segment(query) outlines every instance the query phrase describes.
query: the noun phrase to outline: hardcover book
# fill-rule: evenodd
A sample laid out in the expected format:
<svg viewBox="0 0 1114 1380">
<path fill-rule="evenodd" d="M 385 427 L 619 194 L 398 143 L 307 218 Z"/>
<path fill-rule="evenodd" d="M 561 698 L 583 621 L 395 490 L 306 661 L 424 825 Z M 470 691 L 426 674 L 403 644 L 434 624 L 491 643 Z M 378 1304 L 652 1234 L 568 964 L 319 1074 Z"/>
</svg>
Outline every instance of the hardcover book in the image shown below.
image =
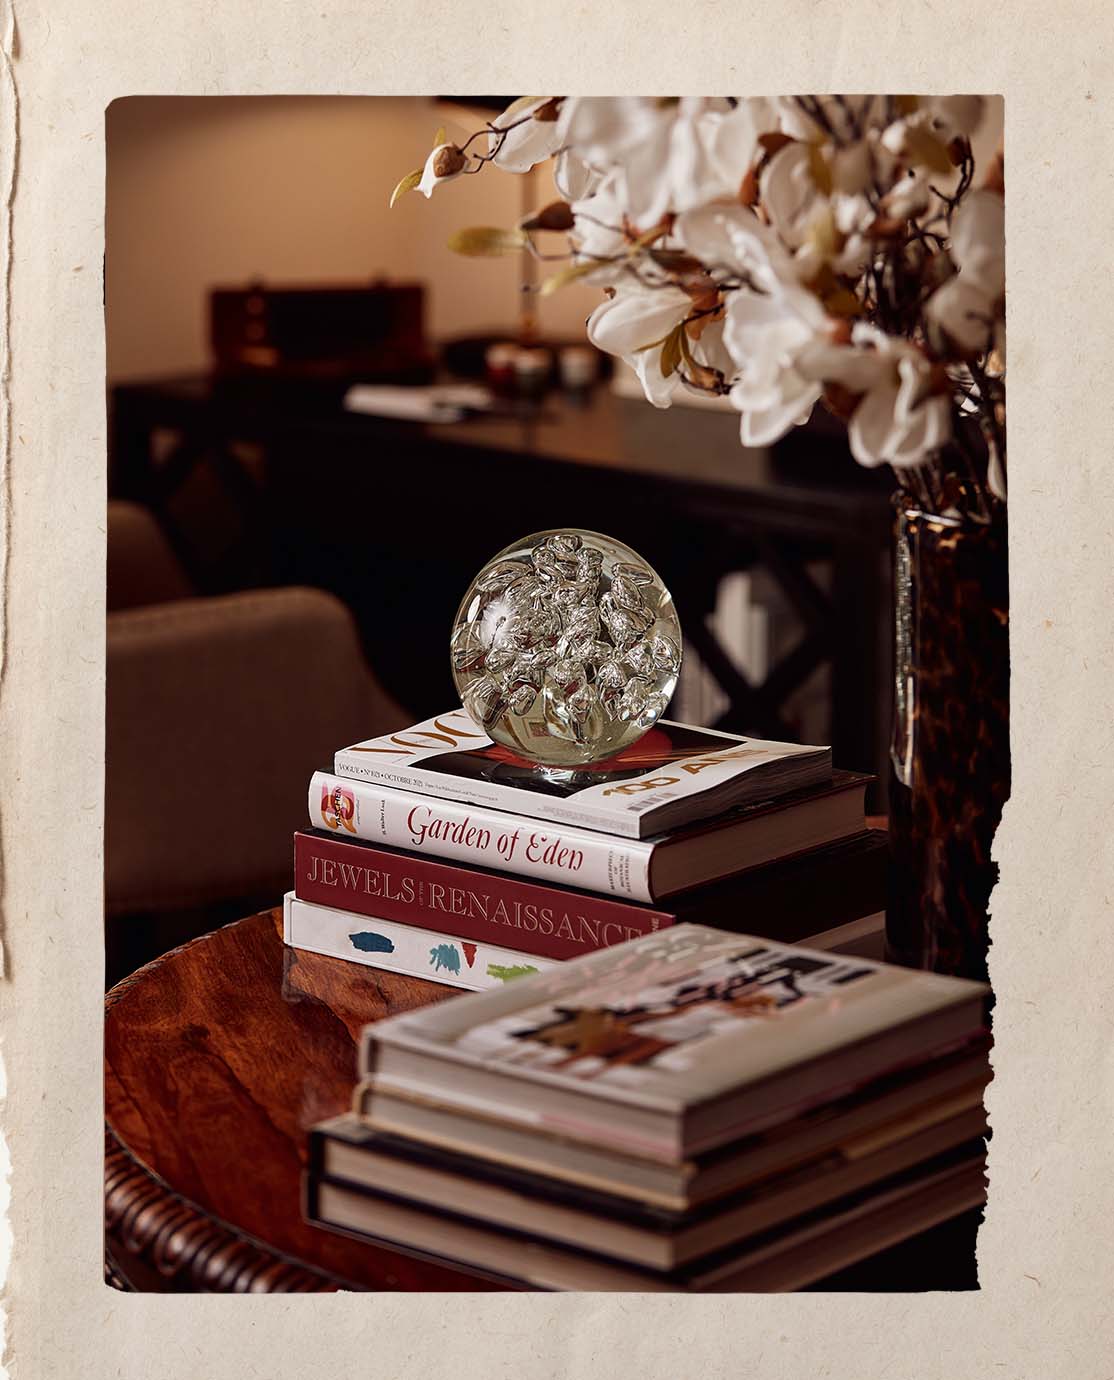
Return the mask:
<svg viewBox="0 0 1114 1380">
<path fill-rule="evenodd" d="M 493 1116 L 462 1115 L 459 1108 L 402 1089 L 384 1090 L 372 1079 L 358 1085 L 353 1101 L 353 1114 L 369 1129 L 448 1153 L 472 1157 L 682 1212 L 809 1159 L 835 1152 L 847 1154 L 849 1145 L 866 1137 L 882 1140 L 894 1129 L 935 1125 L 958 1100 L 966 1107 L 980 1106 L 990 1073 L 986 1040 L 977 1038 L 969 1044 L 915 1068 L 896 1070 L 766 1131 L 738 1139 L 694 1159 L 671 1163 L 618 1151 L 603 1143 L 590 1143 Z"/>
<path fill-rule="evenodd" d="M 310 821 L 317 829 L 472 866 L 480 866 L 634 901 L 650 902 L 859 833 L 864 828 L 863 797 L 868 777 L 838 771 L 820 784 L 734 810 L 714 820 L 698 822 L 654 838 L 627 838 L 570 824 L 548 822 L 486 807 L 423 795 L 393 787 L 317 771 L 311 779 L 308 802 Z"/>
<path fill-rule="evenodd" d="M 465 940 L 507 946 L 561 961 L 687 920 L 790 942 L 803 942 L 816 933 L 884 909 L 887 839 L 880 831 L 868 831 L 789 859 L 753 868 L 725 881 L 683 893 L 657 906 L 615 899 L 582 890 L 536 882 L 486 868 L 456 864 L 317 830 L 302 830 L 294 835 L 294 892 L 299 899 L 365 916 L 439 930 Z"/>
<path fill-rule="evenodd" d="M 298 900 L 292 891 L 284 896 L 284 942 L 289 946 L 475 992 L 502 986 L 511 980 L 542 971 L 553 965 L 551 960 L 489 944 L 469 941 L 406 924 L 368 918 Z"/>
<path fill-rule="evenodd" d="M 917 1063 L 971 1037 L 981 1026 L 987 985 L 685 924 L 582 957 L 498 991 L 405 1014 L 365 1027 L 361 1044 L 361 1076 L 475 1110 L 676 1162 L 787 1118 L 905 1063 Z"/>
<path fill-rule="evenodd" d="M 489 739 L 462 707 L 399 732 L 352 745 L 335 753 L 334 768 L 337 774 L 411 792 L 582 827 L 627 838 L 643 839 L 733 808 L 822 783 L 831 776 L 830 749 L 741 737 L 661 720 L 636 743 L 611 758 L 583 769 L 539 768 Z"/>
<path fill-rule="evenodd" d="M 387 1193 L 420 1208 L 449 1212 L 497 1228 L 508 1224 L 543 1239 L 588 1250 L 647 1268 L 671 1271 L 961 1146 L 985 1134 L 985 1112 L 978 1097 L 955 1100 L 930 1121 L 898 1128 L 782 1170 L 697 1207 L 678 1211 L 473 1158 L 436 1150 L 422 1144 L 374 1132 L 350 1114 L 317 1125 L 310 1135 L 310 1172 L 357 1187 Z"/>
<path fill-rule="evenodd" d="M 479 1277 L 528 1288 L 556 1290 L 617 1290 L 634 1292 L 779 1292 L 799 1289 L 929 1228 L 985 1201 L 985 1155 L 980 1139 L 749 1238 L 674 1271 L 657 1271 L 537 1237 L 507 1224 L 496 1227 L 442 1209 L 430 1210 L 396 1195 L 310 1172 L 304 1179 L 306 1218 L 313 1223 L 425 1259 L 464 1269 Z"/>
</svg>

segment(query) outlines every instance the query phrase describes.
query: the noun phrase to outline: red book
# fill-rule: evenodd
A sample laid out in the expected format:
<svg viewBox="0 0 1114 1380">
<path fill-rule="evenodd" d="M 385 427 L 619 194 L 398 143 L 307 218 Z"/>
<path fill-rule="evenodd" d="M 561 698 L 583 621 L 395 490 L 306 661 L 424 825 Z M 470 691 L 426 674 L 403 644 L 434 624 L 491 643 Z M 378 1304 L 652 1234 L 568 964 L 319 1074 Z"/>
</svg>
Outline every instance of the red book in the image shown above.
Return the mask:
<svg viewBox="0 0 1114 1380">
<path fill-rule="evenodd" d="M 373 918 L 411 924 L 461 938 L 559 959 L 568 959 L 688 920 L 793 943 L 885 907 L 885 835 L 870 831 L 678 896 L 658 906 L 616 900 L 591 892 L 531 882 L 509 873 L 455 864 L 360 841 L 340 839 L 323 831 L 303 830 L 294 835 L 295 894 L 299 899 Z"/>
</svg>

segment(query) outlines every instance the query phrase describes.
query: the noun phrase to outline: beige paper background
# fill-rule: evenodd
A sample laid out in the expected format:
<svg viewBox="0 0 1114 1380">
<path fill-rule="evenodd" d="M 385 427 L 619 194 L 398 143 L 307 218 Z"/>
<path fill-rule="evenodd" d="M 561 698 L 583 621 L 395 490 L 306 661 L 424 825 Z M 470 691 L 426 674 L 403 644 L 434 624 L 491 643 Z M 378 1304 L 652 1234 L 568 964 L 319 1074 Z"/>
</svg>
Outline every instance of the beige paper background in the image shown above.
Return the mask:
<svg viewBox="0 0 1114 1380">
<path fill-rule="evenodd" d="M 0 415 L 7 537 L 5 659 L 0 696 L 0 833 L 6 975 L 2 985 L 14 1252 L 7 1286 L 9 1367 L 16 1378 L 125 1376 L 191 1380 L 254 1376 L 651 1377 L 1065 1377 L 1106 1380 L 1114 1374 L 1111 1136 L 1114 1114 L 1109 898 L 1114 890 L 1110 473 L 1111 169 L 1114 165 L 1112 26 L 1105 4 L 834 3 L 824 0 L 738 5 L 718 0 L 445 4 L 426 0 L 260 5 L 20 0 L 13 24 L 7 2 L 0 110 L 0 190 L 12 176 L 10 363 Z M 129 93 L 407 93 L 440 90 L 708 91 L 1002 91 L 1007 101 L 1014 791 L 996 847 L 1004 878 L 994 898 L 993 979 L 998 990 L 990 1209 L 980 1240 L 981 1292 L 961 1295 L 642 1298 L 635 1296 L 364 1296 L 241 1298 L 122 1296 L 101 1284 L 101 844 L 105 443 L 101 275 L 105 105 Z"/>
</svg>

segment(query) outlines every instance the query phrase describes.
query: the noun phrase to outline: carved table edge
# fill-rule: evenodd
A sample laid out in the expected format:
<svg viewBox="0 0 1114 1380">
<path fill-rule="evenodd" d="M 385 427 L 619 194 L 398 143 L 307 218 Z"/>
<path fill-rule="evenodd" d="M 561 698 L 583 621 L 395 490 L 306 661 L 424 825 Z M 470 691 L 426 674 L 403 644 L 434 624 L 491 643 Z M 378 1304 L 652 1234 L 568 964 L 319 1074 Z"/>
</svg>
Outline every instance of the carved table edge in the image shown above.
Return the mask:
<svg viewBox="0 0 1114 1380">
<path fill-rule="evenodd" d="M 240 917 L 224 925 L 194 937 L 154 958 L 125 976 L 105 993 L 104 1008 L 106 1013 L 143 979 L 154 973 L 166 963 L 187 950 L 211 940 L 214 936 L 225 930 L 262 916 L 272 916 L 280 907 L 266 907 L 252 914 Z"/>
<path fill-rule="evenodd" d="M 128 1259 L 134 1259 L 166 1281 L 169 1290 L 216 1293 L 312 1293 L 351 1289 L 352 1284 L 301 1264 L 211 1218 L 164 1185 L 129 1152 L 106 1123 L 105 1130 L 105 1281 L 114 1288 L 133 1289 L 126 1275 Z"/>
</svg>

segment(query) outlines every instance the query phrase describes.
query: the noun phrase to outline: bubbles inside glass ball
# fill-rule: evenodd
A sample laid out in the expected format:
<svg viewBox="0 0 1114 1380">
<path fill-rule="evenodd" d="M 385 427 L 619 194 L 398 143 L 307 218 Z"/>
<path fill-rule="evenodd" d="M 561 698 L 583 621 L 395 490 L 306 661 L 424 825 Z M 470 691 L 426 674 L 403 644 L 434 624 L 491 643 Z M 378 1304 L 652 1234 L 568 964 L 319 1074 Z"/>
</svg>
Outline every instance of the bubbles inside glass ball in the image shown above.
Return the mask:
<svg viewBox="0 0 1114 1380">
<path fill-rule="evenodd" d="M 655 571 L 628 546 L 598 533 L 567 529 L 536 533 L 504 549 L 482 569 L 467 592 L 454 621 L 451 644 L 454 681 L 466 710 L 490 737 L 521 756 L 553 767 L 574 767 L 605 759 L 638 740 L 664 713 L 675 688 L 682 658 L 681 628 L 669 592 Z"/>
</svg>

